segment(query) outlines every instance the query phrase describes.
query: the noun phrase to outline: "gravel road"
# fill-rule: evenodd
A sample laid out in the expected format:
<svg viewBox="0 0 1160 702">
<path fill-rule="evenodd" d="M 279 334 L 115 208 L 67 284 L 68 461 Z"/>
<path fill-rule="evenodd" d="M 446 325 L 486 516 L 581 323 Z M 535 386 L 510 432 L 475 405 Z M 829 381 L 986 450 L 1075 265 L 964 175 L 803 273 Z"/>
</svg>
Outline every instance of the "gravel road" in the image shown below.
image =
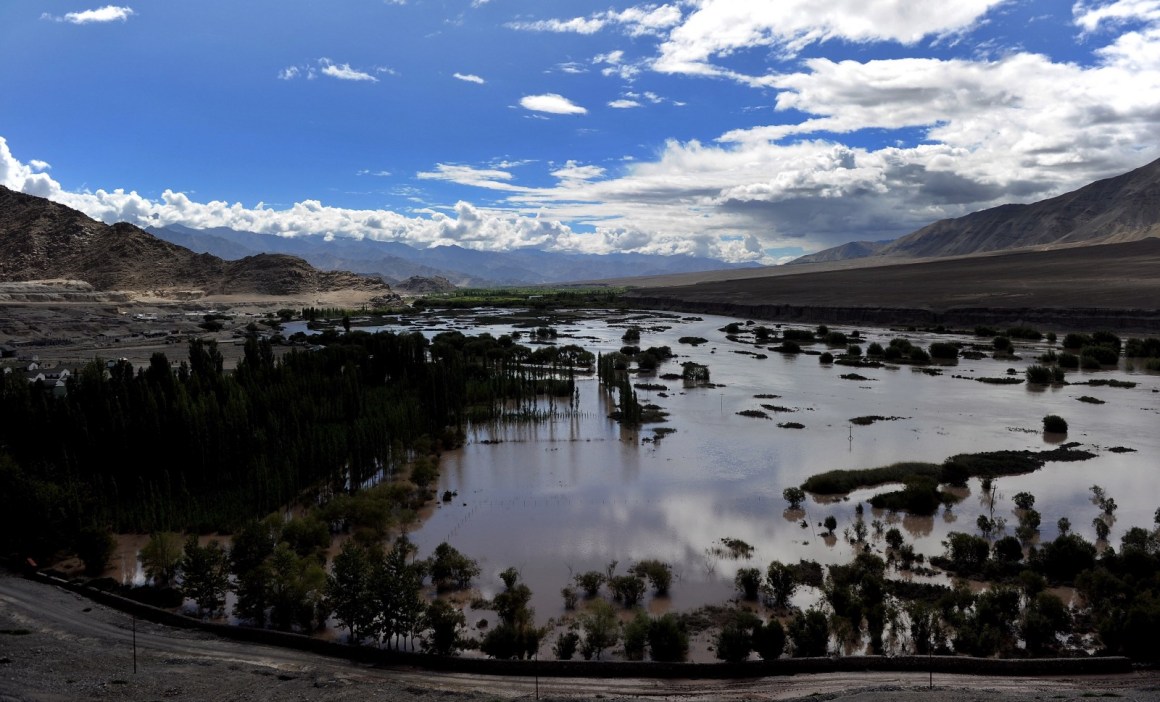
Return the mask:
<svg viewBox="0 0 1160 702">
<path fill-rule="evenodd" d="M 438 673 L 405 668 L 377 668 L 276 648 L 222 640 L 198 633 L 136 621 L 136 674 L 133 654 L 134 620 L 68 591 L 5 574 L 0 575 L 0 701 L 133 700 L 396 700 L 400 701 L 536 699 L 537 683 L 535 679 Z M 864 673 L 780 677 L 734 681 L 626 679 L 541 679 L 538 683 L 539 699 L 793 700 L 800 699 L 868 702 L 922 700 L 1014 702 L 1112 697 L 1139 700 L 1160 700 L 1160 675 L 1151 672 L 1115 677 L 1049 678 L 986 678 L 935 674 L 933 691 L 926 674 Z"/>
</svg>

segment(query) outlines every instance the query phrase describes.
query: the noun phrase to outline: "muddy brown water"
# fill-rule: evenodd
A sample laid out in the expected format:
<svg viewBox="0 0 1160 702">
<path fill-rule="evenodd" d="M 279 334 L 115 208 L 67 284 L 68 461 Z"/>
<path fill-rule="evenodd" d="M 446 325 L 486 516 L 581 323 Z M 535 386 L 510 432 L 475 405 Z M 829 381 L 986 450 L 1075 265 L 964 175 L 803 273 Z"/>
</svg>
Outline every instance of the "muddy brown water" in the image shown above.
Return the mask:
<svg viewBox="0 0 1160 702">
<path fill-rule="evenodd" d="M 669 345 L 678 356 L 635 381 L 666 385 L 666 391 L 638 390 L 639 400 L 659 405 L 670 414 L 666 422 L 628 430 L 607 417 L 617 402 L 592 376 L 579 379 L 577 407 L 557 402 L 561 417 L 545 422 L 470 426 L 463 448 L 443 455 L 438 490 L 456 492 L 455 500 L 441 505 L 410 535 L 425 555 L 445 540 L 481 563 L 481 594 L 489 597 L 503 588 L 498 573 L 513 565 L 533 591 L 538 621 L 566 615 L 560 591 L 580 572 L 604 569 L 615 560 L 620 574 L 638 560 L 656 558 L 672 564 L 675 576 L 669 598 L 645 597 L 649 611 L 686 610 L 735 598 L 733 579 L 739 568 L 810 559 L 826 564 L 849 562 L 856 550 L 843 535 L 855 522 L 855 507 L 883 488 L 856 491 L 847 498 L 808 498 L 804 513 L 787 511 L 782 491 L 823 470 L 865 468 L 912 460 L 940 462 L 955 453 L 1005 449 L 1043 450 L 1059 440 L 1044 438 L 1041 421 L 1046 414 L 1061 414 L 1071 425 L 1067 438 L 1098 454 L 1089 461 L 1050 464 L 1033 474 L 997 479 L 994 516 L 1006 518 L 1008 535 L 1018 523 L 1010 496 L 1025 490 L 1033 493 L 1042 516 L 1041 539 L 1055 538 L 1057 519 L 1068 516 L 1074 531 L 1094 541 L 1093 519 L 1099 513 L 1088 487 L 1098 483 L 1118 504 L 1110 540 L 1114 545 L 1129 525 L 1151 526 L 1160 499 L 1155 490 L 1160 441 L 1160 377 L 1124 362 L 1115 370 L 1068 373 L 1068 382 L 1114 378 L 1139 383 L 1132 389 L 1071 385 L 1043 388 L 974 382 L 977 377 L 1019 376 L 1051 344 L 1015 341 L 1017 359 L 960 360 L 934 376 L 905 365 L 866 370 L 820 364 L 816 355 L 789 356 L 726 339 L 720 329 L 737 318 L 650 313 L 593 313 L 557 325 L 560 343 L 577 343 L 596 354 L 619 350 L 628 323 L 642 326 L 640 348 Z M 871 525 L 898 526 L 921 553 L 937 555 L 949 531 L 975 532 L 976 517 L 990 512 L 990 497 L 971 479 L 958 504 L 929 518 L 885 513 L 864 506 L 871 547 L 880 552 L 885 546 Z M 420 328 L 429 335 L 448 328 L 496 335 L 518 331 L 507 318 L 482 313 L 469 325 L 460 317 L 427 317 Z M 990 342 L 970 336 L 860 328 L 862 347 L 901 336 L 925 348 L 933 341 Z M 659 380 L 660 373 L 677 372 L 684 360 L 707 364 L 715 387 L 687 387 L 680 381 Z M 741 539 L 755 547 L 751 559 L 733 559 L 718 552 L 723 538 Z M 826 538 L 820 523 L 831 514 L 838 520 L 837 538 Z M 764 404 L 793 411 L 766 411 L 770 418 L 738 416 L 741 410 L 762 410 Z M 864 426 L 851 424 L 851 418 L 869 414 L 893 418 Z M 696 347 L 678 343 L 679 336 L 703 336 L 709 342 Z M 794 602 L 806 606 L 818 596 L 806 587 Z M 1102 406 L 1078 401 L 1084 394 L 1104 400 Z M 654 440 L 655 427 L 676 430 Z M 790 421 L 805 425 L 801 430 L 778 427 Z M 867 380 L 841 379 L 855 371 Z M 1111 453 L 1113 447 L 1129 447 L 1135 452 Z M 805 348 L 827 351 L 821 342 Z M 768 355 L 765 360 L 735 350 Z"/>
</svg>

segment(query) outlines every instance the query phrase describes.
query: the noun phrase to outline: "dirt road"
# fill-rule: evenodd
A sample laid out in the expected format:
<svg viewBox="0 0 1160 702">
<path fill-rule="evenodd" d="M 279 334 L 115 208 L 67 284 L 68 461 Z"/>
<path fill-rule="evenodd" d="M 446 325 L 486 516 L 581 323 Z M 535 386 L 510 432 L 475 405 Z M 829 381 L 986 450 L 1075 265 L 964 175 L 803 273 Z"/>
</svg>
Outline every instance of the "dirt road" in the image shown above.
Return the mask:
<svg viewBox="0 0 1160 702">
<path fill-rule="evenodd" d="M 1119 677 L 985 679 L 967 676 L 935 675 L 933 691 L 925 674 L 868 673 L 781 677 L 734 681 L 625 679 L 539 679 L 446 674 L 410 669 L 374 668 L 283 649 L 234 642 L 139 621 L 64 590 L 0 574 L 0 701 L 31 700 L 50 702 L 83 699 L 120 700 L 399 700 L 403 701 L 535 699 L 559 699 L 785 700 L 810 699 L 863 701 L 896 700 L 986 700 L 990 702 L 1019 702 L 1038 699 L 1070 700 L 1097 696 L 1160 701 L 1160 677 L 1152 672 Z M 134 635 L 137 670 L 134 674 Z"/>
</svg>

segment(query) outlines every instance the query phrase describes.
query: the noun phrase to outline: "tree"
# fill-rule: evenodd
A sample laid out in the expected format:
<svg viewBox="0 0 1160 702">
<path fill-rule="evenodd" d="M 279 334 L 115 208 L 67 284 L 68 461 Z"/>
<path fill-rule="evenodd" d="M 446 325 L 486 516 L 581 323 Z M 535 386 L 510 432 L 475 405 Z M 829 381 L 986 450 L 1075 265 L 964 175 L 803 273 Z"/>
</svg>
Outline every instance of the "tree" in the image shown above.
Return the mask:
<svg viewBox="0 0 1160 702">
<path fill-rule="evenodd" d="M 793 657 L 813 657 L 824 656 L 828 648 L 829 638 L 829 631 L 828 624 L 825 614 L 813 607 L 804 612 L 800 611 L 796 613 L 790 624 L 788 632 L 793 642 Z"/>
<path fill-rule="evenodd" d="M 767 570 L 766 592 L 769 601 L 774 607 L 786 608 L 797 587 L 797 579 L 792 568 L 775 560 L 770 563 Z"/>
<path fill-rule="evenodd" d="M 375 568 L 374 557 L 367 549 L 352 540 L 347 540 L 333 560 L 332 571 L 327 577 L 326 592 L 327 605 L 333 611 L 338 622 L 349 629 L 351 643 L 357 645 L 372 628 L 377 612 L 375 600 Z"/>
<path fill-rule="evenodd" d="M 599 661 L 603 651 L 615 645 L 619 638 L 619 624 L 616 613 L 612 606 L 603 600 L 596 600 L 578 620 L 585 634 L 581 647 L 581 652 L 585 659 L 591 659 L 594 655 Z"/>
<path fill-rule="evenodd" d="M 1024 510 L 1029 510 L 1035 505 L 1035 496 L 1028 492 L 1022 491 L 1013 496 L 1012 500 L 1019 509 Z"/>
<path fill-rule="evenodd" d="M 585 597 L 590 599 L 595 597 L 606 580 L 606 574 L 593 570 L 576 575 L 574 578 L 575 584 L 584 591 Z"/>
<path fill-rule="evenodd" d="M 432 581 L 435 585 L 437 590 L 444 591 L 457 588 L 462 589 L 469 587 L 472 580 L 480 574 L 480 569 L 476 561 L 469 558 L 444 541 L 438 545 L 430 562 L 429 570 Z"/>
<path fill-rule="evenodd" d="M 715 640 L 715 654 L 718 659 L 732 663 L 742 662 L 748 658 L 753 648 L 753 638 L 752 634 L 754 627 L 760 625 L 760 620 L 748 610 L 735 610 L 720 630 Z"/>
<path fill-rule="evenodd" d="M 896 527 L 892 527 L 886 531 L 885 538 L 887 545 L 892 549 L 897 550 L 904 544 L 904 538 L 900 530 Z"/>
<path fill-rule="evenodd" d="M 643 660 L 647 643 L 650 619 L 647 613 L 638 609 L 633 618 L 624 627 L 624 648 L 626 658 L 631 661 L 638 661 Z"/>
<path fill-rule="evenodd" d="M 742 592 L 745 600 L 756 600 L 762 584 L 762 574 L 759 568 L 753 567 L 740 568 L 735 576 L 734 581 L 736 589 Z"/>
<path fill-rule="evenodd" d="M 651 657 L 654 661 L 669 662 L 683 661 L 687 656 L 689 648 L 688 634 L 681 620 L 670 612 L 650 621 L 648 633 L 649 648 Z"/>
<path fill-rule="evenodd" d="M 639 576 L 628 574 L 612 577 L 609 581 L 609 586 L 615 598 L 620 601 L 627 610 L 638 604 L 645 591 L 645 583 Z"/>
<path fill-rule="evenodd" d="M 150 578 L 157 584 L 164 586 L 171 585 L 176 576 L 183 553 L 179 535 L 172 532 L 159 532 L 153 534 L 140 552 L 140 557 L 146 576 Z"/>
<path fill-rule="evenodd" d="M 671 565 L 655 559 L 646 559 L 634 565 L 630 572 L 639 577 L 648 579 L 657 596 L 666 596 L 671 585 L 672 577 Z"/>
<path fill-rule="evenodd" d="M 829 535 L 833 535 L 838 523 L 836 518 L 832 515 L 828 515 L 824 520 L 823 524 L 827 531 Z"/>
<path fill-rule="evenodd" d="M 422 641 L 423 650 L 437 655 L 448 656 L 455 655 L 462 646 L 462 637 L 461 633 L 466 624 L 466 619 L 463 613 L 446 601 L 441 599 L 436 599 L 427 606 L 424 619 L 425 627 L 430 631 Z"/>
<path fill-rule="evenodd" d="M 80 531 L 77 537 L 77 554 L 84 564 L 86 574 L 92 576 L 100 575 L 104 570 L 116 547 L 116 540 L 108 529 L 101 529 L 94 527 L 88 527 Z"/>
<path fill-rule="evenodd" d="M 214 613 L 224 604 L 226 592 L 230 589 L 229 574 L 229 561 L 225 550 L 216 540 L 212 540 L 203 547 L 198 545 L 197 536 L 190 535 L 184 545 L 184 554 L 179 564 L 182 577 L 182 591 L 184 596 L 194 600 L 202 612 Z"/>
<path fill-rule="evenodd" d="M 806 497 L 805 493 L 800 487 L 788 487 L 783 490 L 783 497 L 789 504 L 789 509 L 796 510 L 800 508 Z"/>
<path fill-rule="evenodd" d="M 772 618 L 764 624 L 759 623 L 755 625 L 752 635 L 753 648 L 763 660 L 775 660 L 783 654 L 785 648 L 786 634 L 782 624 L 776 619 Z"/>
</svg>

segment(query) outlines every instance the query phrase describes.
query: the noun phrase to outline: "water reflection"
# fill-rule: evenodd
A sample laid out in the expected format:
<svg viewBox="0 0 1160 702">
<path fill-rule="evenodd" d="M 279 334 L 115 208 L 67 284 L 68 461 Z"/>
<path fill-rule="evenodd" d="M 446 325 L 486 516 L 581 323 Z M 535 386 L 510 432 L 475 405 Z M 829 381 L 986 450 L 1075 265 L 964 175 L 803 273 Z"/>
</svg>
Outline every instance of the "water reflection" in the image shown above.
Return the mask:
<svg viewBox="0 0 1160 702">
<path fill-rule="evenodd" d="M 766 360 L 731 351 L 754 351 L 753 346 L 726 340 L 719 329 L 735 319 L 707 316 L 697 321 L 643 313 L 621 314 L 614 327 L 601 312 L 557 324 L 561 343 L 578 343 L 596 354 L 618 350 L 628 317 L 643 328 L 640 347 L 669 345 L 679 356 L 638 381 L 666 385 L 666 390 L 638 390 L 641 400 L 658 404 L 671 415 L 664 425 L 676 432 L 655 440 L 653 426 L 626 430 L 607 418 L 617 402 L 591 376 L 579 378 L 576 409 L 552 421 L 469 427 L 466 446 L 443 455 L 438 489 L 458 492 L 454 502 L 439 505 L 412 536 L 424 554 L 446 539 L 482 563 L 484 594 L 499 589 L 498 572 L 515 565 L 535 594 L 533 602 L 541 619 L 565 613 L 559 591 L 578 572 L 603 569 L 615 559 L 621 573 L 639 559 L 656 558 L 671 563 L 676 574 L 670 599 L 645 598 L 649 607 L 684 609 L 733 597 L 733 578 L 739 568 L 810 559 L 825 563 L 847 562 L 858 548 L 841 535 L 854 524 L 854 508 L 889 486 L 859 491 L 845 500 L 807 500 L 802 510 L 787 510 L 782 491 L 823 470 L 873 467 L 900 461 L 941 461 L 956 453 L 1003 449 L 1036 450 L 1059 443 L 1042 432 L 1042 417 L 1057 413 L 1071 424 L 1066 441 L 1137 449 L 1133 454 L 1101 450 L 1092 461 L 1050 464 L 1034 474 L 1001 478 L 1002 489 L 983 490 L 977 479 L 956 494 L 964 499 L 938 516 L 920 517 L 870 510 L 865 523 L 902 528 L 919 553 L 941 554 L 941 542 L 952 529 L 977 533 L 976 518 L 1011 513 L 1010 494 L 1031 491 L 1042 514 L 1041 539 L 1054 538 L 1058 518 L 1068 516 L 1075 532 L 1094 540 L 1092 521 L 1100 511 L 1087 492 L 1095 477 L 1119 505 L 1111 537 L 1115 543 L 1125 526 L 1151 524 L 1155 504 L 1152 463 L 1160 448 L 1154 425 L 1160 406 L 1157 375 L 1138 372 L 1069 373 L 1068 379 L 1127 378 L 1139 383 L 1138 388 L 1098 388 L 1104 406 L 1076 401 L 1097 389 L 1070 385 L 1039 391 L 1024 386 L 979 383 L 973 379 L 1003 377 L 1011 366 L 1018 376 L 1048 345 L 1015 341 L 1021 360 L 965 359 L 935 375 L 905 367 L 856 370 L 869 380 L 842 380 L 852 369 L 820 364 L 814 355 L 791 356 L 765 350 Z M 902 336 L 923 347 L 936 340 L 976 343 L 974 338 L 862 328 L 861 346 Z M 709 366 L 714 387 L 690 387 L 660 378 L 687 360 Z M 486 331 L 496 336 L 520 330 L 501 312 L 474 313 L 477 328 L 454 320 L 465 332 Z M 712 552 L 722 538 L 741 539 L 755 548 L 751 559 L 724 558 Z M 767 411 L 771 419 L 737 416 L 737 411 L 761 410 L 764 403 L 797 411 Z M 428 336 L 446 328 L 451 321 L 429 314 L 422 325 Z M 839 523 L 836 536 L 826 537 L 817 524 L 832 514 Z M 897 419 L 853 426 L 850 419 L 873 414 Z M 679 336 L 702 336 L 711 342 L 697 347 L 678 343 Z M 803 430 L 778 427 L 788 421 L 802 423 Z M 877 526 L 870 543 L 881 549 Z"/>
</svg>

